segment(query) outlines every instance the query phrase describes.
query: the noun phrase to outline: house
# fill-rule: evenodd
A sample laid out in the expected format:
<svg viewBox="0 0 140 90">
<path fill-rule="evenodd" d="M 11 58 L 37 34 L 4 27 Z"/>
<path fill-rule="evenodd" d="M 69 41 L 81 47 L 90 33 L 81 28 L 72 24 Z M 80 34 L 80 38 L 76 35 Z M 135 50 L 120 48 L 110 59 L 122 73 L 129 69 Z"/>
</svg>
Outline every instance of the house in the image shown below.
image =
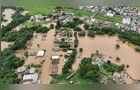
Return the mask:
<svg viewBox="0 0 140 90">
<path fill-rule="evenodd" d="M 52 63 L 59 63 L 59 56 L 52 56 L 51 59 L 52 59 Z"/>
<path fill-rule="evenodd" d="M 114 12 L 111 10 L 109 10 L 106 14 L 106 16 L 113 17 L 114 16 Z"/>
<path fill-rule="evenodd" d="M 35 74 L 25 74 L 23 77 L 23 81 L 27 81 L 36 82 L 38 79 L 38 75 L 39 77 L 38 73 L 33 73 Z"/>
<path fill-rule="evenodd" d="M 44 56 L 45 51 L 41 50 L 42 51 L 38 51 L 37 56 L 37 57 L 41 57 Z"/>
<path fill-rule="evenodd" d="M 121 76 L 122 75 L 118 72 L 114 72 L 113 75 L 114 78 L 120 78 Z"/>
<path fill-rule="evenodd" d="M 35 73 L 35 68 L 30 68 L 29 73 L 31 74 Z"/>
<path fill-rule="evenodd" d="M 74 51 L 71 50 L 68 50 L 67 53 L 70 54 Z"/>
<path fill-rule="evenodd" d="M 36 54 L 36 52 L 30 52 L 29 56 L 30 55 L 31 56 L 35 56 Z"/>
<path fill-rule="evenodd" d="M 125 24 L 130 24 L 131 23 L 131 19 L 129 18 L 123 18 L 122 23 Z"/>
<path fill-rule="evenodd" d="M 97 62 L 98 66 L 102 66 L 104 63 L 104 61 L 102 60 L 98 60 Z"/>
<path fill-rule="evenodd" d="M 109 83 L 108 82 L 108 79 L 105 77 L 103 77 L 100 81 L 100 83 L 105 84 Z"/>
<path fill-rule="evenodd" d="M 60 51 L 60 47 L 54 47 L 53 50 L 56 51 Z"/>
<path fill-rule="evenodd" d="M 94 64 L 98 64 L 93 60 L 91 63 Z"/>
<path fill-rule="evenodd" d="M 133 83 L 136 84 L 140 84 L 140 80 L 133 80 Z"/>
<path fill-rule="evenodd" d="M 18 68 L 17 69 L 18 74 L 19 73 L 23 73 L 27 68 L 28 67 L 20 67 Z"/>
</svg>

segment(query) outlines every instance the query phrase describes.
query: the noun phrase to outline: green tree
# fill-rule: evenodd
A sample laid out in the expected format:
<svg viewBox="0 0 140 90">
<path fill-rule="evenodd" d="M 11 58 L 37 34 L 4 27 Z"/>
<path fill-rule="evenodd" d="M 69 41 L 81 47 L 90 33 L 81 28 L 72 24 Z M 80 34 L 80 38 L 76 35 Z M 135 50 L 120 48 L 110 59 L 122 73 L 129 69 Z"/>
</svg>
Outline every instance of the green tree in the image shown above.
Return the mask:
<svg viewBox="0 0 140 90">
<path fill-rule="evenodd" d="M 93 30 L 89 30 L 87 35 L 91 37 L 95 37 L 95 34 Z"/>
<path fill-rule="evenodd" d="M 79 48 L 79 52 L 83 52 L 83 48 Z"/>
<path fill-rule="evenodd" d="M 88 30 L 89 28 L 89 24 L 85 24 L 83 27 L 86 29 L 84 30 Z"/>
<path fill-rule="evenodd" d="M 121 59 L 118 57 L 116 57 L 116 61 L 120 61 Z"/>
<path fill-rule="evenodd" d="M 116 48 L 119 49 L 120 47 L 120 45 L 118 44 L 116 44 Z"/>
<path fill-rule="evenodd" d="M 25 51 L 24 56 L 28 57 L 29 56 L 27 51 L 26 53 Z"/>
<path fill-rule="evenodd" d="M 50 24 L 50 29 L 54 29 L 54 25 L 52 24 Z"/>
</svg>

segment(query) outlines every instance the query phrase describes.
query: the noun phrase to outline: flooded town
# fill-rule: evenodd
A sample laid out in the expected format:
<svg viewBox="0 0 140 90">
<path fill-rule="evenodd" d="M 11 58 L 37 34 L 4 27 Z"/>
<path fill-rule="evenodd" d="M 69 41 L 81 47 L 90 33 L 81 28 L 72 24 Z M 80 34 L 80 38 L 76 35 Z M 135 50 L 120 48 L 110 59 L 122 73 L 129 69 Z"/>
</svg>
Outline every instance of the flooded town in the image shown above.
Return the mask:
<svg viewBox="0 0 140 90">
<path fill-rule="evenodd" d="M 2 6 L 2 21 L 1 25 L 2 29 L 1 40 L 1 51 L 2 73 L 2 79 L 1 83 L 3 84 L 7 83 L 8 84 L 140 84 L 140 24 L 140 8 L 135 7 L 123 6 L 116 7 L 106 6 L 88 6 L 66 7 L 55 6 L 37 7 L 28 7 Z"/>
</svg>

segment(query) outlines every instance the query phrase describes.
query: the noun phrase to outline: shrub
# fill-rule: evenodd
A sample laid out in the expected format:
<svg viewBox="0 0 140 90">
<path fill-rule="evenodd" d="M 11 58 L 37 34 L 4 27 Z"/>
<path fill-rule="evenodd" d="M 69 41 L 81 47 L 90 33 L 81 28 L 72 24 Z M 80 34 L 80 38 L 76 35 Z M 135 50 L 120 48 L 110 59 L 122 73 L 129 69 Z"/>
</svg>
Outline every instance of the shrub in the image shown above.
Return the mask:
<svg viewBox="0 0 140 90">
<path fill-rule="evenodd" d="M 120 45 L 118 44 L 116 44 L 116 48 L 119 49 L 120 47 Z"/>
<path fill-rule="evenodd" d="M 135 48 L 135 51 L 140 52 L 140 48 L 136 47 L 138 48 Z"/>
<path fill-rule="evenodd" d="M 81 32 L 79 32 L 78 36 L 85 36 L 87 34 L 83 31 Z"/>
<path fill-rule="evenodd" d="M 95 37 L 95 34 L 93 30 L 89 30 L 87 35 L 91 37 Z"/>
<path fill-rule="evenodd" d="M 79 48 L 79 52 L 83 52 L 83 48 Z"/>
<path fill-rule="evenodd" d="M 78 26 L 77 26 L 73 29 L 76 31 L 82 31 L 82 29 Z"/>
</svg>

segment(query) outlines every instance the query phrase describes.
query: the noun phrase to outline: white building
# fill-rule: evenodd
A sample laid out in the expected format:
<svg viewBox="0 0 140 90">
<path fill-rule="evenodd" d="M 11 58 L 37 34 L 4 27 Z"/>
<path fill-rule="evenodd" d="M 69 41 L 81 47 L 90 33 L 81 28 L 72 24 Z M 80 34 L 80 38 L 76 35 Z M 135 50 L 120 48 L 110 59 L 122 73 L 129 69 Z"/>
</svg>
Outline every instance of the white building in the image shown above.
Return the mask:
<svg viewBox="0 0 140 90">
<path fill-rule="evenodd" d="M 52 56 L 52 60 L 59 60 L 59 56 Z"/>
<path fill-rule="evenodd" d="M 45 52 L 41 50 L 42 51 L 38 51 L 37 55 L 38 57 L 43 56 L 44 56 L 44 54 Z"/>
<path fill-rule="evenodd" d="M 35 68 L 30 68 L 29 73 L 31 74 L 35 73 Z"/>
<path fill-rule="evenodd" d="M 71 50 L 68 50 L 67 53 L 70 54 L 74 51 Z"/>
<path fill-rule="evenodd" d="M 118 72 L 114 72 L 113 75 L 113 77 L 118 78 L 122 77 L 120 76 L 122 75 Z"/>
<path fill-rule="evenodd" d="M 127 18 L 123 18 L 122 23 L 125 24 L 130 24 L 131 23 L 131 19 Z"/>
<path fill-rule="evenodd" d="M 38 78 L 38 73 L 34 73 L 36 74 L 27 74 L 23 76 L 23 81 L 28 81 L 37 82 Z"/>
<path fill-rule="evenodd" d="M 17 72 L 20 73 L 24 72 L 26 69 L 26 67 L 19 67 L 18 69 L 17 67 Z"/>
<path fill-rule="evenodd" d="M 107 12 L 106 15 L 110 17 L 113 17 L 114 15 L 114 14 L 111 10 Z"/>
</svg>

